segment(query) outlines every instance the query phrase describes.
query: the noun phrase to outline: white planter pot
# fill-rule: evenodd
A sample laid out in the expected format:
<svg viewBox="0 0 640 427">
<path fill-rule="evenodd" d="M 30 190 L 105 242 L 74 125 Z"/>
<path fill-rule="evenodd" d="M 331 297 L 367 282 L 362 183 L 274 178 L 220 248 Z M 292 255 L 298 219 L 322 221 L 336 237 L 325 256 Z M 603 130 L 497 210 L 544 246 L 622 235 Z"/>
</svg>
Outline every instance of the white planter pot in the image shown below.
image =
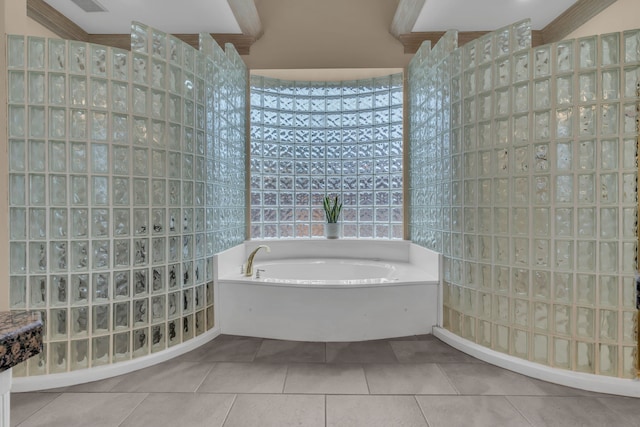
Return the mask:
<svg viewBox="0 0 640 427">
<path fill-rule="evenodd" d="M 340 237 L 341 225 L 340 223 L 326 223 L 325 226 L 325 235 L 327 239 L 337 239 Z"/>
</svg>

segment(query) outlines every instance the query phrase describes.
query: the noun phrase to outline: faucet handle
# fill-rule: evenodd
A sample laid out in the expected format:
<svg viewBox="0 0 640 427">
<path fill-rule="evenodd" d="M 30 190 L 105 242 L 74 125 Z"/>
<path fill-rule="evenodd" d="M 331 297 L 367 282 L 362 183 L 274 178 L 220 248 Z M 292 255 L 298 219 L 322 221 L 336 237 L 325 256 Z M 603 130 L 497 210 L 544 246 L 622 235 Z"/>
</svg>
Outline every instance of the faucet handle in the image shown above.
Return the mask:
<svg viewBox="0 0 640 427">
<path fill-rule="evenodd" d="M 258 279 L 262 278 L 260 276 L 260 272 L 264 272 L 266 270 L 262 269 L 257 269 L 256 272 L 255 278 Z"/>
<path fill-rule="evenodd" d="M 242 263 L 241 266 L 240 271 L 241 269 L 240 274 L 244 274 L 245 272 L 245 263 Z"/>
</svg>

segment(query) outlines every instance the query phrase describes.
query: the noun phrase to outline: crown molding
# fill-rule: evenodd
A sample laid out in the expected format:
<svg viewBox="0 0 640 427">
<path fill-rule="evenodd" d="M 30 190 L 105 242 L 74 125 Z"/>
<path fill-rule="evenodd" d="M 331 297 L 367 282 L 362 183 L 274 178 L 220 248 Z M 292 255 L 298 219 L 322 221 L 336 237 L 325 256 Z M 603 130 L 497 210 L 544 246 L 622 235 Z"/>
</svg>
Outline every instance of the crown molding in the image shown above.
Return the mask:
<svg viewBox="0 0 640 427">
<path fill-rule="evenodd" d="M 88 41 L 89 37 L 88 33 L 57 10 L 43 0 L 27 0 L 27 16 L 34 20 L 57 35 L 62 38 L 71 40 Z"/>
<path fill-rule="evenodd" d="M 566 10 L 545 27 L 541 30 L 543 37 L 543 43 L 546 44 L 556 42 L 561 40 L 584 24 L 589 20 L 617 1 L 615 0 L 579 0 Z"/>
</svg>

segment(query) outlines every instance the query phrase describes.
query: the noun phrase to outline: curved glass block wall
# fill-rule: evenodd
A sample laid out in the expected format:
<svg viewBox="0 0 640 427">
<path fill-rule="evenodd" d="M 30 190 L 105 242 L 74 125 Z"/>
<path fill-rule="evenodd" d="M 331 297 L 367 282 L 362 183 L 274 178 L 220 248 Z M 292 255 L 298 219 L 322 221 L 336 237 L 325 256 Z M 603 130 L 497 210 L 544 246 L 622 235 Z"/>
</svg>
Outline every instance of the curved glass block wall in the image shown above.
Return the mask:
<svg viewBox="0 0 640 427">
<path fill-rule="evenodd" d="M 413 241 L 444 254 L 444 327 L 458 335 L 489 348 L 546 365 L 588 373 L 621 377 L 634 377 L 634 331 L 637 230 L 637 92 L 640 81 L 640 30 L 569 40 L 530 49 L 530 27 L 527 21 L 493 32 L 458 49 L 455 32 L 449 34 L 431 51 L 426 44 L 412 61 L 409 72 L 410 98 L 411 183 L 410 232 Z"/>
<path fill-rule="evenodd" d="M 402 73 L 389 76 L 355 81 L 329 82 L 285 81 L 255 75 L 251 77 L 251 214 L 251 238 L 303 238 L 324 236 L 325 219 L 322 202 L 325 195 L 338 196 L 344 204 L 341 217 L 343 237 L 398 239 L 403 238 L 403 83 Z"/>
<path fill-rule="evenodd" d="M 225 54 L 208 35 L 202 35 L 200 52 L 171 36 L 139 24 L 132 25 L 132 51 L 73 41 L 17 36 L 8 37 L 10 196 L 10 308 L 41 311 L 46 326 L 45 352 L 14 369 L 14 375 L 41 375 L 94 367 L 145 356 L 186 341 L 214 327 L 213 254 L 244 241 L 244 173 L 246 68 L 231 45 Z"/>
</svg>

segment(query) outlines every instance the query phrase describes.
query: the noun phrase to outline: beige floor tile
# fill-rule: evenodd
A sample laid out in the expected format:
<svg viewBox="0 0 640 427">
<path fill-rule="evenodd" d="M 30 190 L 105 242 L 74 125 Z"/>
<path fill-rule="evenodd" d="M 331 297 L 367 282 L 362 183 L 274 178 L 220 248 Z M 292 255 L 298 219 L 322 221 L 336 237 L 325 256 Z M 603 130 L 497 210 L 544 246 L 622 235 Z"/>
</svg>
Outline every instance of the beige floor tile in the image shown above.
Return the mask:
<svg viewBox="0 0 640 427">
<path fill-rule="evenodd" d="M 489 364 L 461 363 L 443 363 L 438 365 L 450 380 L 455 388 L 463 395 L 547 395 L 546 390 L 527 377 Z"/>
<path fill-rule="evenodd" d="M 457 394 L 457 392 L 437 364 L 367 364 L 363 365 L 368 384 L 371 394 Z"/>
<path fill-rule="evenodd" d="M 597 399 L 615 412 L 621 415 L 630 422 L 636 422 L 640 425 L 640 399 L 636 398 L 607 395 L 600 395 L 604 396 Z"/>
<path fill-rule="evenodd" d="M 103 380 L 94 381 L 86 383 L 70 386 L 53 389 L 45 390 L 49 392 L 82 393 L 87 392 L 108 392 L 112 390 L 114 386 L 122 381 L 122 376 L 116 376 L 118 377 L 107 378 Z"/>
<path fill-rule="evenodd" d="M 526 419 L 535 427 L 572 427 L 576 426 L 591 427 L 636 427 L 640 425 L 640 419 L 628 420 L 622 415 L 616 412 L 594 397 L 566 397 L 508 396 L 507 398 Z"/>
<path fill-rule="evenodd" d="M 33 414 L 44 407 L 59 396 L 59 393 L 53 393 L 49 392 L 45 393 L 37 392 L 32 392 L 28 393 L 11 393 L 10 398 L 10 426 L 13 427 L 20 423 Z"/>
<path fill-rule="evenodd" d="M 452 347 L 437 339 L 423 339 L 425 340 L 405 341 L 392 341 L 390 344 L 397 358 L 400 363 L 462 363 L 460 362 L 485 363 Z"/>
<path fill-rule="evenodd" d="M 285 385 L 285 393 L 339 394 L 367 394 L 369 393 L 363 369 L 361 365 L 351 364 L 291 364 L 289 368 Z"/>
<path fill-rule="evenodd" d="M 327 427 L 385 427 L 398 426 L 409 427 L 428 426 L 414 397 L 410 396 L 338 396 L 332 395 L 327 397 L 326 407 L 327 419 Z"/>
<path fill-rule="evenodd" d="M 321 363 L 325 361 L 325 343 L 317 342 L 301 342 L 277 340 L 270 340 L 264 339 L 255 357 L 255 362 L 294 363 Z"/>
<path fill-rule="evenodd" d="M 221 335 L 199 348 L 180 356 L 180 360 L 189 361 L 212 362 L 252 362 L 262 342 L 262 338 L 242 337 L 226 335 Z"/>
<path fill-rule="evenodd" d="M 282 393 L 284 383 L 287 372 L 287 365 L 283 364 L 263 363 L 243 363 L 221 362 L 215 364 L 199 388 L 197 392 L 236 393 Z"/>
<path fill-rule="evenodd" d="M 518 413 L 506 398 L 502 396 L 417 396 L 416 398 L 430 427 L 529 427 L 530 425 L 522 415 Z"/>
<path fill-rule="evenodd" d="M 173 426 L 203 427 L 222 427 L 235 398 L 233 394 L 180 393 L 154 393 L 145 398 L 120 426 L 123 427 Z"/>
<path fill-rule="evenodd" d="M 116 392 L 194 392 L 200 385 L 213 365 L 208 363 L 188 362 L 176 362 L 171 361 L 160 364 L 131 373 L 120 376 L 121 381 L 114 385 L 111 391 Z"/>
<path fill-rule="evenodd" d="M 147 397 L 147 393 L 64 393 L 46 406 L 46 410 L 39 411 L 21 423 L 19 427 L 118 427 L 131 412 Z"/>
<path fill-rule="evenodd" d="M 68 427 L 195 426 L 200 425 L 228 427 L 311 426 L 424 426 L 428 422 L 430 427 L 485 426 L 495 427 L 546 426 L 610 426 L 614 427 L 640 426 L 640 400 L 577 390 L 534 379 L 482 362 L 456 350 L 430 335 L 357 343 L 305 343 L 223 335 L 193 351 L 170 361 L 128 374 L 100 381 L 36 393 L 12 393 L 11 427 Z M 214 362 L 218 360 L 246 360 L 246 362 Z"/>
<path fill-rule="evenodd" d="M 387 340 L 377 340 L 375 341 L 353 342 L 332 342 L 326 344 L 326 357 L 327 363 L 391 363 L 398 362 L 391 347 Z"/>
<path fill-rule="evenodd" d="M 325 405 L 324 396 L 318 395 L 260 395 L 242 394 L 237 397 L 226 421 L 223 427 L 325 427 Z"/>
</svg>

